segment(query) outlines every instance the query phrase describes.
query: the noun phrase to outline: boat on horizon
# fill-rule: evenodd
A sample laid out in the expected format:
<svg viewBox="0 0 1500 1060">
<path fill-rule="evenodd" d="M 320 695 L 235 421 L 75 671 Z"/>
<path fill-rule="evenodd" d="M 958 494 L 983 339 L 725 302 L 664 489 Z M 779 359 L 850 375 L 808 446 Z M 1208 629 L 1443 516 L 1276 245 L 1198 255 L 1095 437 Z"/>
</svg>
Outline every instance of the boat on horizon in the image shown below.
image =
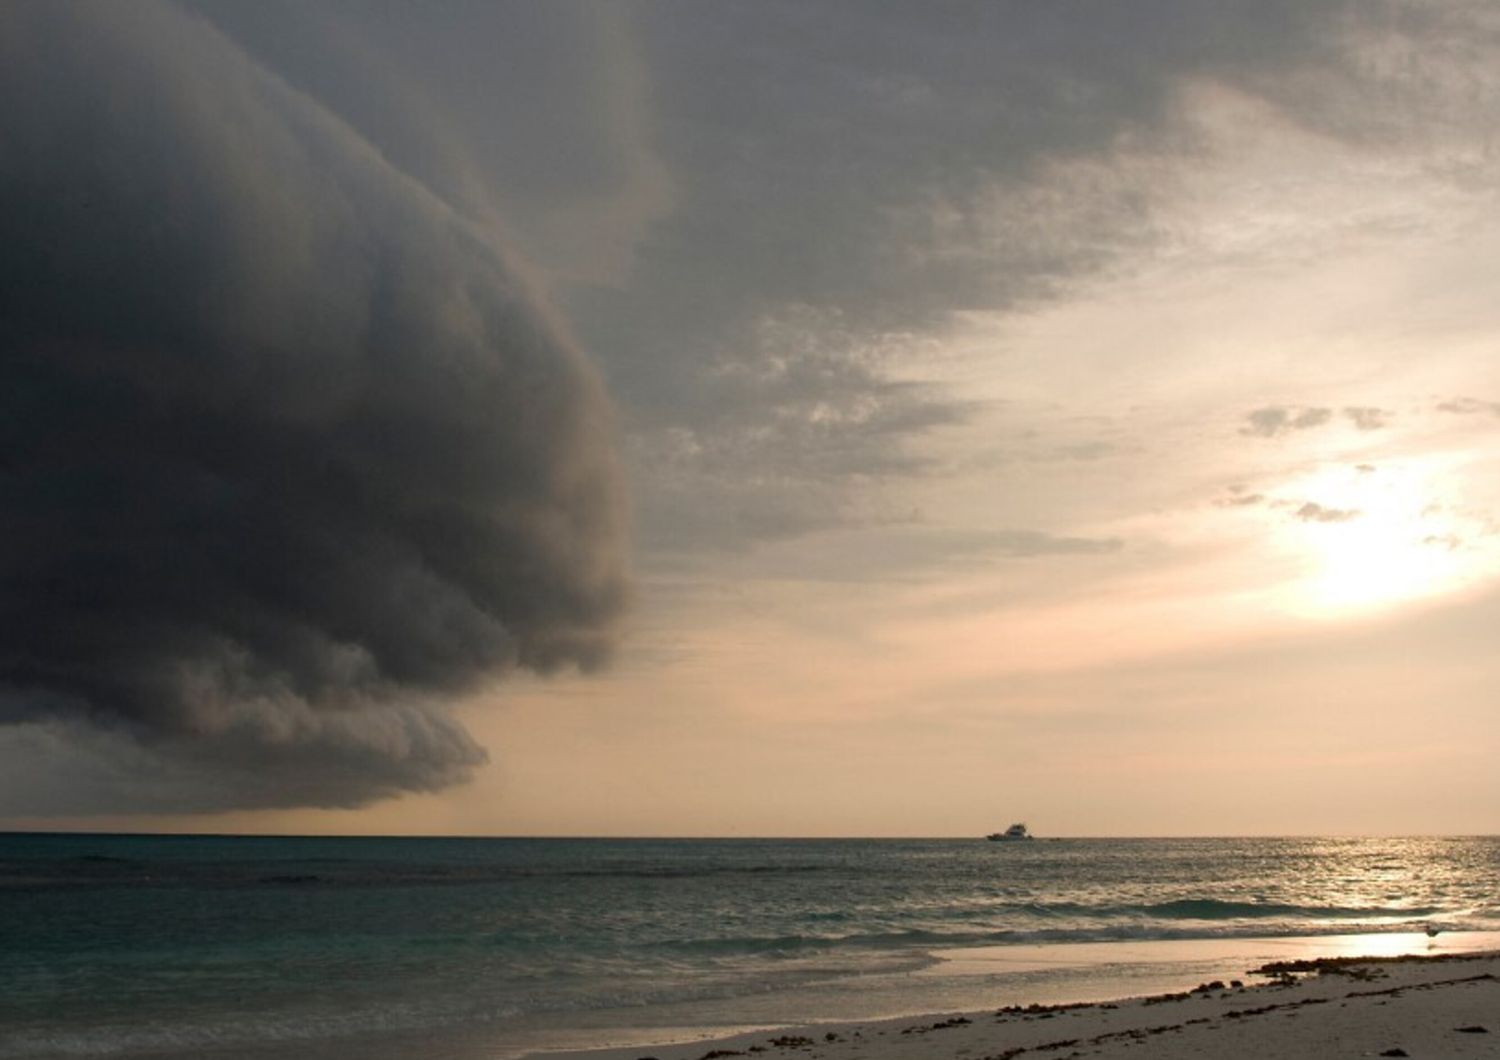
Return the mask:
<svg viewBox="0 0 1500 1060">
<path fill-rule="evenodd" d="M 990 841 L 998 842 L 1031 840 L 1035 838 L 1029 832 L 1025 823 L 1014 823 L 1003 832 L 990 833 L 986 838 Z"/>
</svg>

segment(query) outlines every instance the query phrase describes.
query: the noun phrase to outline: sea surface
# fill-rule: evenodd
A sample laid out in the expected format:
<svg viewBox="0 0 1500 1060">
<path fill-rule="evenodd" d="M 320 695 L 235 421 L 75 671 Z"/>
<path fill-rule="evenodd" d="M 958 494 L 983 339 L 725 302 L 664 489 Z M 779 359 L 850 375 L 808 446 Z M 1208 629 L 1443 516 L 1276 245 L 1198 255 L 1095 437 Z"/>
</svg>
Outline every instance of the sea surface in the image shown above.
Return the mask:
<svg viewBox="0 0 1500 1060">
<path fill-rule="evenodd" d="M 1494 942 L 1500 929 L 1500 838 L 1033 840 L 639 840 L 209 837 L 0 834 L 0 1057 L 233 1057 L 510 1058 L 536 1050 L 648 1043 L 823 1019 L 861 1019 L 1042 1000 L 1086 999 L 1194 985 L 1199 975 L 1244 972 L 1246 961 L 1295 952 L 1398 951 Z"/>
</svg>

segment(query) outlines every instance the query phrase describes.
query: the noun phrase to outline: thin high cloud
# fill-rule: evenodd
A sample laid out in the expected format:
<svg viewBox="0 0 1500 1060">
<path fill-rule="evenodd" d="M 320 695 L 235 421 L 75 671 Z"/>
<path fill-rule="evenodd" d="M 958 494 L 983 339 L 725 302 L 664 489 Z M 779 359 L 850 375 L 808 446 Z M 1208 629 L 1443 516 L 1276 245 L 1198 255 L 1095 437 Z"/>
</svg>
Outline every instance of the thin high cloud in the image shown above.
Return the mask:
<svg viewBox="0 0 1500 1060">
<path fill-rule="evenodd" d="M 0 14 L 0 422 L 5 460 L 0 482 L 0 721 L 95 736 L 51 744 L 116 743 L 147 764 L 95 793 L 112 809 L 150 796 L 186 809 L 308 804 L 345 806 L 462 781 L 487 755 L 448 712 L 449 701 L 513 670 L 600 665 L 625 597 L 623 517 L 608 405 L 598 382 L 491 240 L 321 108 L 265 71 L 202 20 L 165 4 L 58 5 L 10 4 Z"/>
<path fill-rule="evenodd" d="M 1117 538 L 1100 538 L 1049 534 L 1044 532 L 1025 530 L 996 531 L 990 543 L 990 551 L 995 554 L 1022 558 L 1046 556 L 1075 555 L 1098 555 L 1119 552 L 1124 546 L 1124 542 Z"/>
</svg>

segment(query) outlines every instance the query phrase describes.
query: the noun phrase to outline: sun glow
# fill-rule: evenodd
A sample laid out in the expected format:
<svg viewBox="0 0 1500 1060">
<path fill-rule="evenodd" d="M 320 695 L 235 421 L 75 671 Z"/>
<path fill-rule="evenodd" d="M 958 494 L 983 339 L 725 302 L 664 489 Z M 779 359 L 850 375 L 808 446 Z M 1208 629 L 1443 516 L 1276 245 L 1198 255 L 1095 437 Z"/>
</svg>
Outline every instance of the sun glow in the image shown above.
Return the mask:
<svg viewBox="0 0 1500 1060">
<path fill-rule="evenodd" d="M 1281 523 L 1288 547 L 1306 558 L 1305 574 L 1295 587 L 1293 607 L 1299 612 L 1326 615 L 1388 608 L 1403 602 L 1449 594 L 1485 574 L 1492 563 L 1470 543 L 1473 521 L 1437 500 L 1442 468 L 1412 464 L 1394 469 L 1346 468 L 1321 472 L 1291 485 L 1285 494 L 1297 498 L 1278 502 L 1283 514 L 1292 516 L 1292 526 Z"/>
<path fill-rule="evenodd" d="M 1337 611 L 1374 607 L 1444 593 L 1463 581 L 1464 566 L 1453 545 L 1442 540 L 1443 535 L 1424 535 L 1410 519 L 1369 517 L 1362 523 L 1345 526 L 1308 526 L 1305 539 L 1318 564 L 1305 589 L 1306 600 L 1320 611 Z"/>
</svg>

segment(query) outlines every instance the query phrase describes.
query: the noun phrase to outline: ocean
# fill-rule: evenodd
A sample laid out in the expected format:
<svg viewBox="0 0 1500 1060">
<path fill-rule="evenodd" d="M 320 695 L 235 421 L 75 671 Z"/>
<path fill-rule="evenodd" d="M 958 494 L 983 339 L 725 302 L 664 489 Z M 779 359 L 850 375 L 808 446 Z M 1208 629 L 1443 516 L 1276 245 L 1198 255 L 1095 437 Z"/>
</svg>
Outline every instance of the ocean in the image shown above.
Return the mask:
<svg viewBox="0 0 1500 1060">
<path fill-rule="evenodd" d="M 1191 986 L 1202 976 L 1244 973 L 1248 961 L 1286 954 L 1493 946 L 1500 930 L 1500 838 L 1032 840 L 672 840 L 226 837 L 0 834 L 0 1057 L 365 1057 L 505 1060 L 537 1050 L 640 1044 L 824 1019 L 861 1019 L 1049 1000 L 1081 1000 Z"/>
</svg>

